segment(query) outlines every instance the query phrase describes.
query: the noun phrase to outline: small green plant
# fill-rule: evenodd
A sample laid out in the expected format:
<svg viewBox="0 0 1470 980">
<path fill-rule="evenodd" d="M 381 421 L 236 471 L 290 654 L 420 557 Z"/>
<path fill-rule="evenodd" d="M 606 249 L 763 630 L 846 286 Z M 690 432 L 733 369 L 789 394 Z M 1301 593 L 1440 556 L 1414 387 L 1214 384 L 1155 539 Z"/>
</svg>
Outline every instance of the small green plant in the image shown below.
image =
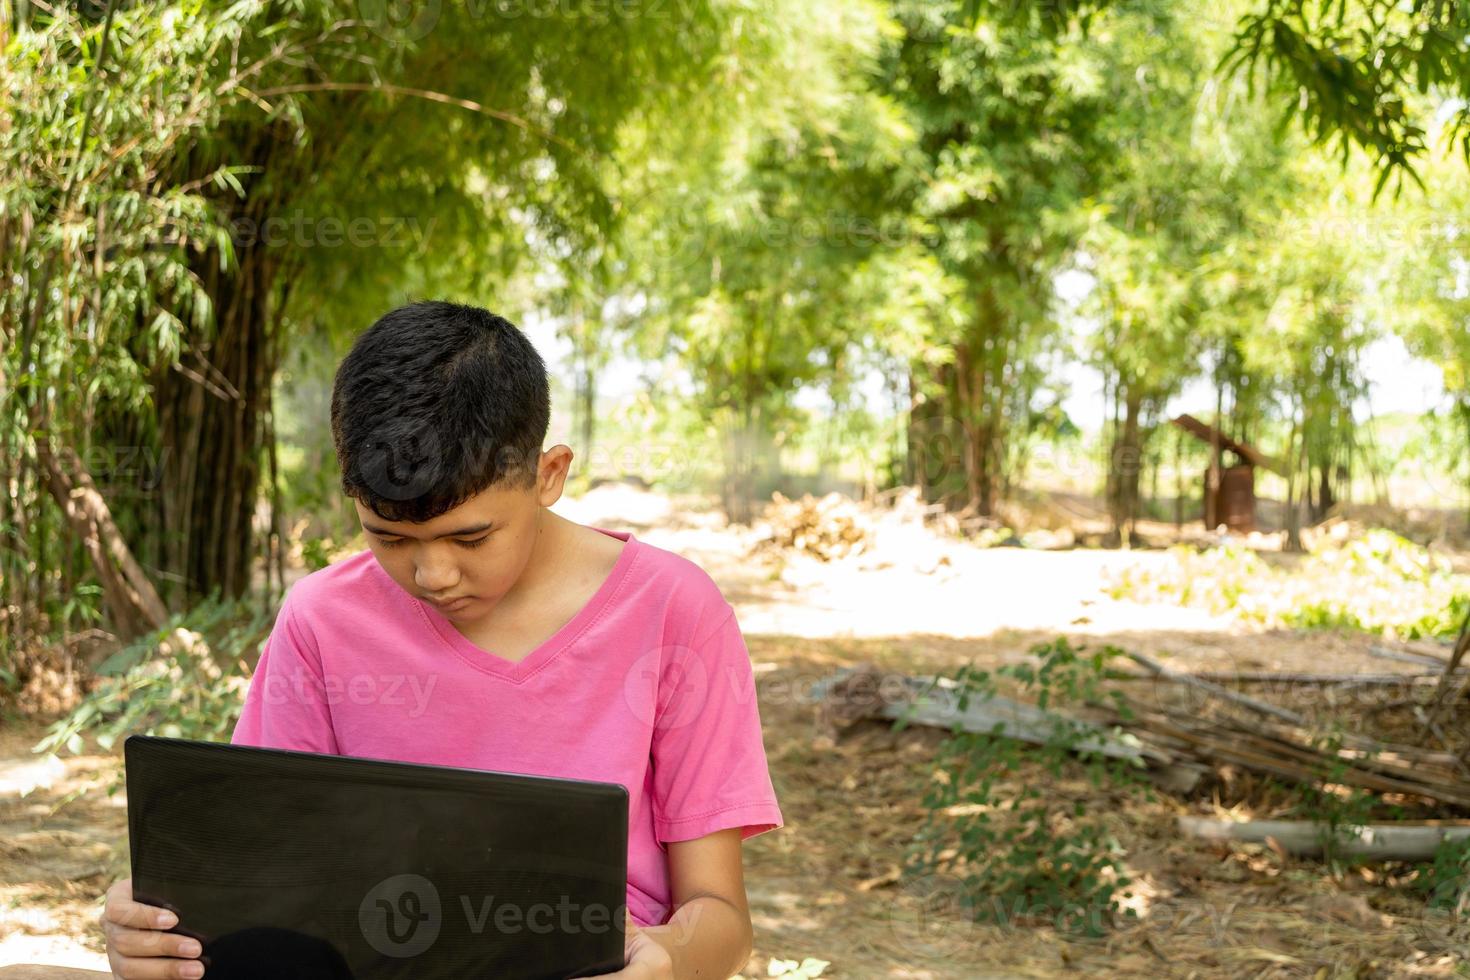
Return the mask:
<svg viewBox="0 0 1470 980">
<path fill-rule="evenodd" d="M 1104 589 L 1112 597 L 1148 602 L 1167 602 L 1204 608 L 1217 615 L 1230 613 L 1244 622 L 1301 629 L 1345 629 L 1408 639 L 1456 637 L 1470 607 L 1470 587 L 1445 558 L 1388 530 L 1376 528 L 1348 541 L 1321 540 L 1295 569 L 1274 569 L 1248 548 L 1236 543 L 1200 550 L 1179 544 L 1168 550 L 1170 562 L 1154 568 L 1125 568 Z"/>
<path fill-rule="evenodd" d="M 1470 594 L 1455 591 L 1442 606 L 1425 611 L 1422 615 L 1398 627 L 1397 632 L 1403 639 L 1445 639 L 1457 637 L 1462 626 L 1470 615 Z"/>
<path fill-rule="evenodd" d="M 1430 908 L 1450 911 L 1458 918 L 1470 913 L 1470 837 L 1442 839 L 1431 861 L 1419 863 L 1410 887 L 1416 892 L 1424 896 Z"/>
<path fill-rule="evenodd" d="M 314 571 L 327 567 L 331 563 L 330 556 L 333 546 L 331 540 L 318 538 L 311 538 L 302 540 L 302 555 L 305 566 Z"/>
<path fill-rule="evenodd" d="M 1271 570 L 1251 549 L 1239 544 L 1231 544 L 1200 550 L 1181 544 L 1167 549 L 1171 563 L 1156 569 L 1125 567 L 1103 590 L 1113 598 L 1130 598 L 1139 601 L 1164 601 L 1203 607 L 1216 614 L 1233 610 Z"/>
<path fill-rule="evenodd" d="M 996 547 L 1017 539 L 1017 533 L 1010 527 L 1003 526 L 995 528 L 984 528 L 971 537 L 971 542 L 977 546 L 983 548 Z"/>
<path fill-rule="evenodd" d="M 113 654 L 97 668 L 102 680 L 73 711 L 52 725 L 33 751 L 51 753 L 84 751 L 85 737 L 92 735 L 103 749 L 111 749 L 118 739 L 133 732 L 203 740 L 219 740 L 227 736 L 239 714 L 248 687 L 250 671 L 248 662 L 269 630 L 275 614 L 261 612 L 256 603 L 246 600 L 220 601 L 213 595 L 185 614 L 175 615 L 168 623 Z"/>
<path fill-rule="evenodd" d="M 1122 903 L 1129 882 L 1122 865 L 1122 849 L 1101 821 L 1080 802 L 1061 801 L 1029 771 L 1039 765 L 1057 782 L 1068 767 L 1083 766 L 1091 783 L 1152 796 L 1137 770 L 1143 762 L 1103 755 L 1097 729 L 1052 712 L 1051 731 L 1043 745 L 1032 745 L 1002 736 L 999 722 L 986 734 L 956 730 L 940 748 L 935 779 L 923 800 L 928 813 L 908 856 L 906 870 L 911 876 L 938 873 L 955 876 L 965 884 L 961 903 L 974 920 L 1001 923 L 1045 919 L 1067 932 L 1100 935 L 1115 914 L 1133 915 Z M 996 678 L 1006 678 L 1034 693 L 1039 709 L 1077 702 L 1096 704 L 1110 701 L 1123 719 L 1132 716 L 1120 694 L 1102 689 L 1109 660 L 1123 652 L 1111 646 L 1088 656 L 1063 638 L 1031 649 L 1040 662 L 1001 666 L 993 674 L 964 665 L 954 677 L 960 712 L 974 700 L 987 700 L 997 695 Z"/>
<path fill-rule="evenodd" d="M 1363 857 L 1347 853 L 1343 846 L 1345 840 L 1359 833 L 1373 819 L 1372 814 L 1382 805 L 1378 796 L 1360 787 L 1347 787 L 1345 794 L 1329 788 L 1343 785 L 1340 781 L 1348 768 L 1347 762 L 1336 758 L 1337 749 L 1341 746 L 1340 734 L 1316 740 L 1318 747 L 1334 757 L 1334 761 L 1326 766 L 1317 785 L 1304 784 L 1298 788 L 1299 804 L 1295 811 L 1296 815 L 1315 824 L 1322 849 L 1322 860 L 1332 875 L 1339 876 L 1365 862 Z"/>
<path fill-rule="evenodd" d="M 92 583 L 79 583 L 68 592 L 65 599 L 60 603 L 57 619 L 63 623 L 72 623 L 85 626 L 95 624 L 102 621 L 102 587 Z"/>
</svg>

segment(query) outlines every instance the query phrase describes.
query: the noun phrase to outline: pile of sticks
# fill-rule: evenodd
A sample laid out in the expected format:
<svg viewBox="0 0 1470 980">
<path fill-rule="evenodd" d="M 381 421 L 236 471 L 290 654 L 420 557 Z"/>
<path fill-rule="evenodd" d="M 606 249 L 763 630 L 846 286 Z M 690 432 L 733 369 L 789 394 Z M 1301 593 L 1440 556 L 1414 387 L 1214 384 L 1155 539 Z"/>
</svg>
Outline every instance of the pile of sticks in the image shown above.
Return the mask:
<svg viewBox="0 0 1470 980">
<path fill-rule="evenodd" d="M 1171 671 L 1144 655 L 1130 652 L 1126 655 L 1156 677 L 1195 688 L 1206 695 L 1245 709 L 1251 717 L 1220 712 L 1206 719 L 1200 713 L 1127 699 L 1133 717 L 1126 722 L 1115 712 L 1113 722 L 1132 731 L 1161 750 L 1210 765 L 1233 764 L 1242 768 L 1303 784 L 1335 783 L 1379 792 L 1404 794 L 1470 809 L 1470 766 L 1453 753 L 1375 740 L 1347 732 L 1331 740 L 1313 734 L 1307 719 L 1285 708 L 1250 697 L 1194 675 Z"/>
<path fill-rule="evenodd" d="M 762 544 L 803 551 L 823 561 L 829 561 L 862 551 L 871 541 L 872 532 L 868 521 L 856 503 L 838 493 L 829 493 L 819 499 L 805 493 L 799 500 L 792 500 L 776 491 L 761 517 L 766 530 Z"/>
<path fill-rule="evenodd" d="M 1115 757 L 1140 759 L 1162 787 L 1187 793 L 1204 773 L 1226 765 L 1304 785 L 1334 784 L 1415 798 L 1470 811 L 1470 764 L 1452 752 L 1374 740 L 1348 732 L 1329 739 L 1314 731 L 1308 720 L 1286 708 L 1244 694 L 1198 676 L 1172 671 L 1142 654 L 1126 654 L 1147 672 L 1129 676 L 1185 686 L 1223 710 L 1203 711 L 1200 705 L 1172 706 L 1164 699 L 1149 703 L 1124 695 L 1127 714 L 1112 704 L 1093 703 L 1045 710 L 997 695 L 983 699 L 971 696 L 962 709 L 959 687 L 947 678 L 884 675 L 868 664 L 840 671 L 819 685 L 819 724 L 828 734 L 862 717 L 906 718 L 910 723 L 998 735 L 1035 743 L 1046 742 L 1061 721 L 1091 733 L 1078 747 Z"/>
</svg>

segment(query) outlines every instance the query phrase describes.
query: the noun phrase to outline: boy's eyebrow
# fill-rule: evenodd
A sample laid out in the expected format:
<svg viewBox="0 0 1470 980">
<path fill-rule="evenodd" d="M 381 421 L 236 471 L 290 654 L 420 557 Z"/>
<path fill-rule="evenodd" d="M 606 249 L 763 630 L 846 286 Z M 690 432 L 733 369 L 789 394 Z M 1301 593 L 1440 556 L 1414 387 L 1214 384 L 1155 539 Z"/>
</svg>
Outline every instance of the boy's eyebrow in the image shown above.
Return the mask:
<svg viewBox="0 0 1470 980">
<path fill-rule="evenodd" d="M 440 538 L 472 534 L 487 530 L 493 526 L 493 522 L 486 522 L 478 525 L 464 527 L 456 530 L 433 536 L 430 540 L 436 540 Z M 399 532 L 377 527 L 365 522 L 363 524 L 364 529 L 375 534 L 398 537 L 413 537 Z"/>
</svg>

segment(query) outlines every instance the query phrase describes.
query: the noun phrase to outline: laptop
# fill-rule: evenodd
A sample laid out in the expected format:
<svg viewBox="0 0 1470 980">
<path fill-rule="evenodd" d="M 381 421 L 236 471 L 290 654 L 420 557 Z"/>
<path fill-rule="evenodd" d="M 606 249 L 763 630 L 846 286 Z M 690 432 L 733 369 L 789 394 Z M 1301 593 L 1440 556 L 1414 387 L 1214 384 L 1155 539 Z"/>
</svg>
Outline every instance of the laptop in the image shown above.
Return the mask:
<svg viewBox="0 0 1470 980">
<path fill-rule="evenodd" d="M 616 972 L 624 966 L 628 792 L 619 784 L 133 735 L 124 744 L 133 886 L 136 900 L 175 911 L 178 931 L 199 939 L 209 980 L 276 978 L 290 980 L 472 980 L 476 978 L 572 978 Z"/>
</svg>

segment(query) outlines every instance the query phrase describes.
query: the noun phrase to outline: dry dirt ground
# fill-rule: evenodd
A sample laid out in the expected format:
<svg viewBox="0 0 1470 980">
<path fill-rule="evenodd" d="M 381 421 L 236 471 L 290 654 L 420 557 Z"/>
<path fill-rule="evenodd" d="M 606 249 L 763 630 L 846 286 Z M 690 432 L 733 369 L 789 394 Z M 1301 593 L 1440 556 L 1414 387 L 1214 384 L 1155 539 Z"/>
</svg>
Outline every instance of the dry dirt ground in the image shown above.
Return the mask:
<svg viewBox="0 0 1470 980">
<path fill-rule="evenodd" d="M 1332 877 L 1320 865 L 1254 845 L 1217 846 L 1179 839 L 1172 830 L 1178 813 L 1210 813 L 1209 800 L 1137 802 L 1078 778 L 1053 779 L 1048 791 L 1101 813 L 1126 850 L 1126 865 L 1137 882 L 1139 919 L 1096 939 L 1078 938 L 1044 923 L 979 925 L 958 914 L 945 879 L 907 880 L 897 873 L 923 811 L 921 800 L 943 732 L 862 721 L 832 741 L 820 737 L 812 683 L 860 660 L 907 674 L 949 671 L 967 662 L 988 666 L 1024 658 L 1031 645 L 1061 636 L 1089 646 L 1112 642 L 1185 668 L 1363 671 L 1413 669 L 1370 656 L 1371 638 L 1345 634 L 1247 631 L 1196 610 L 1113 601 L 1100 591 L 1105 574 L 1125 565 L 1163 560 L 1158 551 L 983 549 L 920 532 L 896 534 L 878 552 L 831 564 L 790 556 L 776 564 L 751 558 L 755 532 L 733 532 L 706 509 L 617 487 L 557 506 L 567 516 L 606 528 L 631 528 L 641 540 L 680 551 L 709 569 L 738 610 L 756 673 L 768 758 L 786 826 L 746 843 L 746 877 L 758 939 L 745 976 L 772 976 L 772 960 L 827 960 L 823 978 L 1132 977 L 1377 977 L 1466 976 L 1470 927 L 1391 887 L 1372 871 Z M 114 754 L 97 751 L 48 767 L 28 752 L 44 725 L 36 719 L 9 722 L 0 735 L 0 963 L 35 962 L 101 968 L 97 897 L 126 863 L 126 808 L 122 793 L 108 794 L 119 764 Z"/>
</svg>

